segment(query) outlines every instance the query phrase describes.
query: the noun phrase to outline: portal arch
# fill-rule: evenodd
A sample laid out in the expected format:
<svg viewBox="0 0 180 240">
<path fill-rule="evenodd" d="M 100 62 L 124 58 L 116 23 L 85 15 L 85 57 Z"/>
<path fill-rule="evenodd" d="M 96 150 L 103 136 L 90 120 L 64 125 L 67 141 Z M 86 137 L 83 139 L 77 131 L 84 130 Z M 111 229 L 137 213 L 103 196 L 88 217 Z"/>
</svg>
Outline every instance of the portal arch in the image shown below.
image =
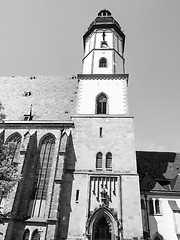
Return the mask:
<svg viewBox="0 0 180 240">
<path fill-rule="evenodd" d="M 92 240 L 115 240 L 115 239 L 119 234 L 119 223 L 117 219 L 110 209 L 106 207 L 101 207 L 95 211 L 94 212 L 90 217 L 88 220 L 87 224 L 86 233 L 89 239 Z"/>
</svg>

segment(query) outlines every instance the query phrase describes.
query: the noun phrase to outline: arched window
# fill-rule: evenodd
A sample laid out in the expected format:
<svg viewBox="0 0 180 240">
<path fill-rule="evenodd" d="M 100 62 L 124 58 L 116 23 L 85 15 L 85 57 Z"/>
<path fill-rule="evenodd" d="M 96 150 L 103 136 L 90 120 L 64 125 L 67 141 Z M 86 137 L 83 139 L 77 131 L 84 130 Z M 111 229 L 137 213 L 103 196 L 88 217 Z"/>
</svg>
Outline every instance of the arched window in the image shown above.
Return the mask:
<svg viewBox="0 0 180 240">
<path fill-rule="evenodd" d="M 6 145 L 7 143 L 9 145 L 9 149 L 12 156 L 12 161 L 18 160 L 17 159 L 20 151 L 21 139 L 21 135 L 19 133 L 15 133 L 8 137 L 7 141 L 6 139 Z"/>
<path fill-rule="evenodd" d="M 54 151 L 55 141 L 55 137 L 50 134 L 49 134 L 41 141 L 40 148 L 40 152 L 39 163 L 40 161 L 39 172 L 38 184 L 37 188 L 36 199 L 42 199 L 40 200 L 46 199 L 48 187 L 49 180 L 50 176 L 51 168 L 53 160 Z"/>
<path fill-rule="evenodd" d="M 40 240 L 40 235 L 37 229 L 33 232 L 31 240 Z"/>
<path fill-rule="evenodd" d="M 107 59 L 103 57 L 103 59 L 102 57 L 99 61 L 99 67 L 102 68 L 106 68 L 107 66 Z"/>
<path fill-rule="evenodd" d="M 96 155 L 96 169 L 102 169 L 102 153 L 100 152 L 99 151 Z"/>
<path fill-rule="evenodd" d="M 23 235 L 23 240 L 29 240 L 30 233 L 29 229 L 26 229 Z"/>
<path fill-rule="evenodd" d="M 111 170 L 112 168 L 112 154 L 113 153 L 109 152 L 106 154 L 106 169 Z"/>
<path fill-rule="evenodd" d="M 96 102 L 96 113 L 99 114 L 106 114 L 107 112 L 107 98 L 105 94 L 102 93 L 97 97 Z"/>
<path fill-rule="evenodd" d="M 160 207 L 159 200 L 157 198 L 155 201 L 155 210 L 156 214 L 160 214 Z"/>
<path fill-rule="evenodd" d="M 159 237 L 155 237 L 154 240 L 160 240 L 160 238 Z"/>
<path fill-rule="evenodd" d="M 149 201 L 149 209 L 150 215 L 153 215 L 154 214 L 154 210 L 153 201 L 151 198 Z"/>
</svg>

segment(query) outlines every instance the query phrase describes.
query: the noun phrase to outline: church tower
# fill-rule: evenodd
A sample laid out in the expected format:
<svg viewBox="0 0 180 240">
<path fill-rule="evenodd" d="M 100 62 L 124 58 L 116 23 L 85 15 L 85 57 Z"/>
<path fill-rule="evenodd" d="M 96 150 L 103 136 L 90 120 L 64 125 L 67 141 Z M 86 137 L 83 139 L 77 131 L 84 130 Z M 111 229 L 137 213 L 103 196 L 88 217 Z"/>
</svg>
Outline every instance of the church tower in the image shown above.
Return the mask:
<svg viewBox="0 0 180 240">
<path fill-rule="evenodd" d="M 113 240 L 118 239 L 139 239 L 143 236 L 142 229 L 140 199 L 139 178 L 137 173 L 135 149 L 133 119 L 128 113 L 128 99 L 127 95 L 128 79 L 128 74 L 125 73 L 125 63 L 124 54 L 125 36 L 120 26 L 108 10 L 103 10 L 99 12 L 98 16 L 90 25 L 83 38 L 84 42 L 84 53 L 82 73 L 78 75 L 79 87 L 78 85 L 77 114 L 72 116 L 72 120 L 74 124 L 74 128 L 71 133 L 66 158 L 66 172 L 63 180 L 61 196 L 63 200 L 61 204 L 60 215 L 59 237 L 71 239 L 77 238 L 94 240 L 101 239 Z"/>
</svg>

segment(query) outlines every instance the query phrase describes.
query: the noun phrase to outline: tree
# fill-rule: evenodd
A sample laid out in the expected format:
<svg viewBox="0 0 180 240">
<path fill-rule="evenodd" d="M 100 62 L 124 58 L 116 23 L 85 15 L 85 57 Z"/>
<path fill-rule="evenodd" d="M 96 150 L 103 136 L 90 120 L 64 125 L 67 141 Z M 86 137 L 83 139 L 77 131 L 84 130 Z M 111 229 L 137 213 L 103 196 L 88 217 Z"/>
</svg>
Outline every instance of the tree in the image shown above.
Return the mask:
<svg viewBox="0 0 180 240">
<path fill-rule="evenodd" d="M 18 171 L 18 164 L 15 162 L 13 162 L 13 158 L 15 153 L 15 147 L 14 143 L 10 143 L 6 144 L 3 143 L 3 139 L 0 139 L 0 204 L 2 200 L 8 193 L 9 193 L 20 179 L 21 177 Z M 0 103 L 0 120 L 2 120 L 6 117 L 4 113 L 1 111 L 4 109 L 1 102 Z M 3 219 L 10 215 L 9 213 L 5 214 L 2 213 L 0 208 L 0 223 L 3 223 Z"/>
<path fill-rule="evenodd" d="M 3 112 L 4 108 L 2 104 L 2 102 L 0 102 L 0 121 L 3 121 L 6 117 L 6 116 Z"/>
</svg>

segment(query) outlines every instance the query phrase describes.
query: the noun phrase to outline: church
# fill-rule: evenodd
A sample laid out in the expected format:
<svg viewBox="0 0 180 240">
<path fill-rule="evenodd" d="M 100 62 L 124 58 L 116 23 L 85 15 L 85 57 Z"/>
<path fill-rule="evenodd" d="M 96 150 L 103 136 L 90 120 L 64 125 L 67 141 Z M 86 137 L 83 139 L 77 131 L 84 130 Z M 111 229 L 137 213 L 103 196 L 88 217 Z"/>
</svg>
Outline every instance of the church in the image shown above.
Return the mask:
<svg viewBox="0 0 180 240">
<path fill-rule="evenodd" d="M 150 239 L 155 240 L 180 240 L 180 154 L 172 152 L 148 152 L 135 150 L 135 144 L 133 118 L 128 112 L 128 86 L 129 76 L 125 70 L 125 35 L 119 24 L 112 16 L 110 11 L 104 9 L 100 11 L 83 36 L 84 50 L 84 55 L 82 63 L 82 73 L 71 76 L 32 76 L 24 77 L 20 76 L 0 77 L 0 101 L 4 108 L 5 119 L 0 122 L 0 139 L 5 143 L 14 143 L 15 147 L 13 160 L 17 165 L 22 176 L 21 180 L 8 195 L 4 196 L 0 204 L 2 213 L 11 212 L 11 217 L 4 219 L 4 224 L 0 224 L 0 240 L 7 240 L 130 240 Z"/>
</svg>

